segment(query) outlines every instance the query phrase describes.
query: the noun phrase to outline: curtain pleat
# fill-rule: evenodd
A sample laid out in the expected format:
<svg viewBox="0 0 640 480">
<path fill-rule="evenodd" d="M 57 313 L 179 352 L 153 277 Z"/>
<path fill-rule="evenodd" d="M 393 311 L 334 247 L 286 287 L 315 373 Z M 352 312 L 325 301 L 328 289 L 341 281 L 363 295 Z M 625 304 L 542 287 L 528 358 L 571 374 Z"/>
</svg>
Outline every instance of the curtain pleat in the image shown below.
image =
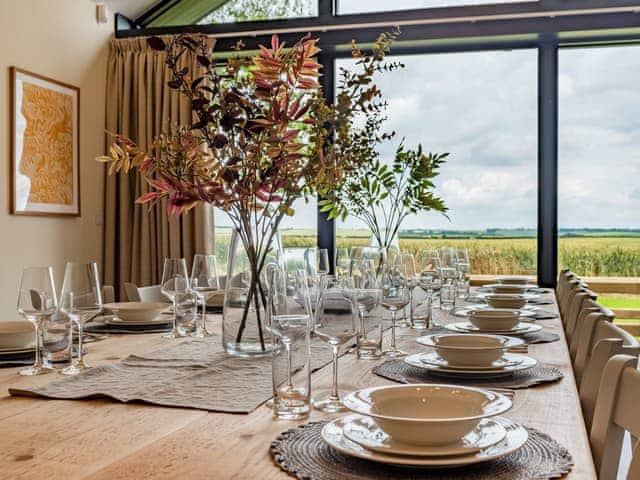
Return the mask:
<svg viewBox="0 0 640 480">
<path fill-rule="evenodd" d="M 199 206 L 181 217 L 167 218 L 165 201 L 151 208 L 135 204 L 135 200 L 150 189 L 138 172 L 132 171 L 127 174 L 116 174 L 106 177 L 105 194 L 103 271 L 105 284 L 111 284 L 122 295 L 124 282 L 133 282 L 140 286 L 156 284 L 161 280 L 164 257 L 184 257 L 189 264 L 195 253 L 213 253 L 213 209 L 208 206 Z M 106 105 L 106 128 L 108 132 L 126 135 L 146 150 L 158 135 L 173 126 L 189 122 L 191 117 L 190 103 L 166 85 L 171 75 L 165 64 L 166 53 L 150 50 L 144 38 L 112 40 L 108 63 Z M 194 71 L 199 68 L 194 56 L 186 52 L 180 60 Z"/>
</svg>

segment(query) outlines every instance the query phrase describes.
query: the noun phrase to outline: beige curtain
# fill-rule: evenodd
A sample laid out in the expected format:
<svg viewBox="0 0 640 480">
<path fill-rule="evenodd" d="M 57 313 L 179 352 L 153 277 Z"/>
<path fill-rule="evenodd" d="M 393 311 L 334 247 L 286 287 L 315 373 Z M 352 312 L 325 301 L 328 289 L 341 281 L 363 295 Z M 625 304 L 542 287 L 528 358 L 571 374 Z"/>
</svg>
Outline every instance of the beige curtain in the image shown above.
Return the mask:
<svg viewBox="0 0 640 480">
<path fill-rule="evenodd" d="M 185 257 L 189 265 L 194 253 L 207 253 L 213 249 L 213 215 L 211 207 L 199 207 L 178 218 L 167 218 L 165 205 L 156 205 L 149 211 L 148 206 L 135 205 L 135 199 L 149 190 L 145 181 L 135 172 L 106 176 L 104 211 L 104 283 L 116 286 L 116 292 L 123 292 L 123 282 L 132 282 L 142 286 L 160 283 L 164 257 Z M 191 115 L 190 103 L 168 87 L 167 83 L 171 76 L 165 65 L 165 54 L 148 49 L 145 38 L 112 40 L 108 63 L 106 103 L 106 131 L 124 134 L 144 148 L 150 145 L 158 134 L 167 130 L 170 125 L 189 123 Z M 195 59 L 185 54 L 181 60 L 187 65 L 197 69 Z"/>
</svg>

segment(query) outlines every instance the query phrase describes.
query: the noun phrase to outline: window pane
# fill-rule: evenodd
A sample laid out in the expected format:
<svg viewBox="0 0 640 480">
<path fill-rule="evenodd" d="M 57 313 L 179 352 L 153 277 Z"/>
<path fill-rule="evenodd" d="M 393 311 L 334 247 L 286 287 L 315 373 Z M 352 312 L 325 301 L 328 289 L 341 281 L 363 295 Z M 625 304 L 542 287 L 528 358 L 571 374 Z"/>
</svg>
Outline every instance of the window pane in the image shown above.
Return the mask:
<svg viewBox="0 0 640 480">
<path fill-rule="evenodd" d="M 317 200 L 314 198 L 307 203 L 302 199 L 297 200 L 293 205 L 295 212 L 294 217 L 285 217 L 282 222 L 279 229 L 283 247 L 310 246 L 317 246 Z M 226 274 L 226 268 L 229 250 L 232 229 L 232 225 L 228 217 L 224 211 L 216 209 L 215 214 L 215 250 L 219 271 Z"/>
<path fill-rule="evenodd" d="M 405 0 L 391 3 L 387 0 L 338 0 L 338 13 L 343 14 L 373 12 L 399 10 L 418 9 L 437 7 L 448 7 L 487 4 L 521 3 L 526 0 Z"/>
<path fill-rule="evenodd" d="M 317 0 L 230 0 L 204 17 L 198 24 L 209 24 L 228 23 L 249 21 L 294 18 L 313 17 L 318 15 L 318 5 Z"/>
<path fill-rule="evenodd" d="M 406 146 L 415 147 L 420 142 L 426 151 L 451 153 L 437 180 L 437 193 L 444 198 L 450 209 L 451 222 L 438 214 L 430 213 L 407 218 L 400 234 L 401 249 L 415 252 L 420 249 L 447 244 L 465 246 L 470 249 L 473 274 L 536 274 L 537 196 L 537 52 L 533 50 L 510 51 L 401 56 L 397 58 L 407 65 L 403 71 L 380 75 L 378 84 L 388 102 L 388 129 L 398 131 L 396 139 L 381 150 L 382 159 L 390 160 L 397 144 L 404 137 Z M 337 225 L 338 246 L 369 243 L 369 234 L 364 225 L 356 219 L 351 218 Z M 339 60 L 338 67 L 350 67 L 352 60 Z"/>
<path fill-rule="evenodd" d="M 559 268 L 570 268 L 581 276 L 614 277 L 640 277 L 640 137 L 640 89 L 640 48 L 631 46 L 601 48 L 561 49 L 560 54 L 559 156 Z"/>
</svg>

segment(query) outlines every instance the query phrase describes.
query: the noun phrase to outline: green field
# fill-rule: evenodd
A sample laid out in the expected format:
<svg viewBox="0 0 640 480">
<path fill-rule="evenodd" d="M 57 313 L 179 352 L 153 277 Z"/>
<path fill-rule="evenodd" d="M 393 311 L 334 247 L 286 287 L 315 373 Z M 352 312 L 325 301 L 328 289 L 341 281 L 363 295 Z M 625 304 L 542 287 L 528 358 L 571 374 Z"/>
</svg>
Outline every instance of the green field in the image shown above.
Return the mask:
<svg viewBox="0 0 640 480">
<path fill-rule="evenodd" d="M 425 232 L 417 231 L 400 232 L 400 245 L 403 250 L 414 254 L 425 248 L 434 248 L 446 245 L 465 248 L 469 250 L 473 274 L 517 274 L 534 275 L 536 271 L 537 255 L 537 242 L 535 238 L 507 238 L 517 232 L 530 235 L 529 231 L 493 230 L 480 233 L 466 232 L 441 232 L 437 238 L 406 238 Z M 621 233 L 614 231 L 580 231 L 583 233 L 572 232 L 559 239 L 559 268 L 569 268 L 581 276 L 640 277 L 640 236 L 629 235 L 616 237 L 612 233 Z M 284 247 L 314 246 L 316 242 L 316 235 L 314 230 L 291 229 L 280 231 Z M 348 247 L 360 245 L 368 245 L 370 236 L 366 230 L 348 230 L 340 229 L 337 238 L 337 247 Z M 230 229 L 219 229 L 216 233 L 216 251 L 222 263 L 226 263 Z M 474 238 L 451 238 L 463 234 Z M 491 234 L 500 238 L 487 238 Z"/>
<path fill-rule="evenodd" d="M 640 309 L 640 295 L 604 295 L 598 297 L 598 302 L 605 306 L 609 308 L 616 309 Z"/>
</svg>

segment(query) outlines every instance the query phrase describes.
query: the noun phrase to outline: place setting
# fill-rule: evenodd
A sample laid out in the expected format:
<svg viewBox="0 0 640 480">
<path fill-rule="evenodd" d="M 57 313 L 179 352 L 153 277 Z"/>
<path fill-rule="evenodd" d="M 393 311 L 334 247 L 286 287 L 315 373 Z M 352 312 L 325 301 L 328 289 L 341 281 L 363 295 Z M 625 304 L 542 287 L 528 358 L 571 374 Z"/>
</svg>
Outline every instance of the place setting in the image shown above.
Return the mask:
<svg viewBox="0 0 640 480">
<path fill-rule="evenodd" d="M 536 359 L 528 355 L 525 342 L 520 338 L 502 335 L 483 333 L 436 333 L 417 338 L 415 342 L 429 349 L 408 356 L 401 361 L 390 360 L 373 367 L 373 373 L 388 379 L 401 383 L 448 382 L 464 385 L 481 385 L 488 388 L 510 389 L 527 388 L 543 383 L 558 381 L 564 376 L 557 368 L 540 365 Z"/>
<path fill-rule="evenodd" d="M 514 422 L 503 416 L 512 408 L 512 401 L 503 394 L 480 388 L 445 385 L 421 384 L 413 385 L 374 387 L 356 391 L 346 396 L 343 401 L 349 413 L 329 421 L 308 423 L 283 432 L 271 444 L 270 452 L 274 460 L 283 470 L 309 480 L 350 478 L 356 479 L 425 478 L 485 478 L 489 475 L 498 479 L 530 479 L 528 472 L 533 471 L 541 478 L 551 478 L 568 472 L 572 465 L 571 454 L 547 435 Z"/>
</svg>

